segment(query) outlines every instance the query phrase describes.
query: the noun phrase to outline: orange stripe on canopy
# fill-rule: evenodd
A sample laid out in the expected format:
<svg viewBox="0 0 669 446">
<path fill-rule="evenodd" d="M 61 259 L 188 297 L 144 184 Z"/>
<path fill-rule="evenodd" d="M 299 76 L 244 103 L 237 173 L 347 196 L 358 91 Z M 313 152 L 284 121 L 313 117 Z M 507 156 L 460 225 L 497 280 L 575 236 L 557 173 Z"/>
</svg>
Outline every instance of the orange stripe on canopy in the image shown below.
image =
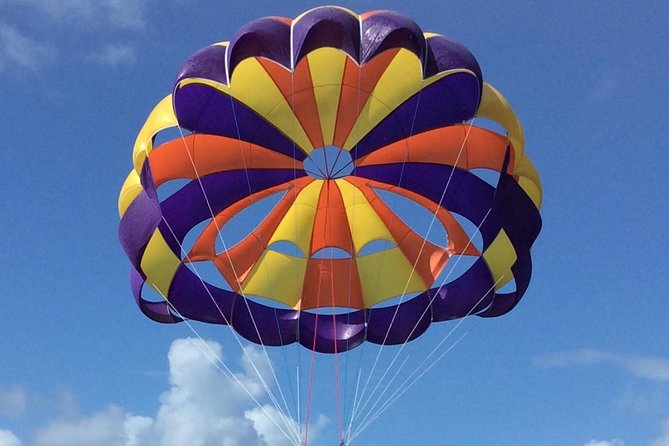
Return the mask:
<svg viewBox="0 0 669 446">
<path fill-rule="evenodd" d="M 305 56 L 298 64 L 292 72 L 279 64 L 271 60 L 258 57 L 258 61 L 263 67 L 279 89 L 286 101 L 293 111 L 298 120 L 314 147 L 322 147 L 324 144 L 313 84 L 307 58 Z"/>
<path fill-rule="evenodd" d="M 361 309 L 365 308 L 362 296 L 362 288 L 356 264 L 353 258 L 333 259 L 318 259 L 310 258 L 307 263 L 300 309 L 311 309 L 321 307 L 356 308 Z"/>
<path fill-rule="evenodd" d="M 300 191 L 314 179 L 309 178 L 301 178 L 291 183 L 276 186 L 249 196 L 235 203 L 218 214 L 215 220 L 208 225 L 194 244 L 189 256 L 190 261 L 214 260 L 216 266 L 234 290 L 238 290 L 244 279 L 263 254 L 272 235 L 292 205 Z M 215 246 L 220 229 L 241 211 L 261 199 L 284 190 L 290 188 L 286 194 L 269 214 L 253 231 L 237 244 L 226 251 L 217 254 Z"/>
<path fill-rule="evenodd" d="M 432 284 L 445 264 L 448 257 L 446 250 L 425 240 L 401 220 L 378 196 L 368 185 L 368 180 L 351 177 L 346 180 L 355 185 L 363 194 L 385 225 L 403 254 L 424 282 L 428 285 Z"/>
<path fill-rule="evenodd" d="M 201 134 L 192 134 L 165 143 L 155 148 L 149 155 L 149 160 L 154 182 L 158 186 L 172 179 L 186 178 L 192 179 L 212 173 L 239 169 L 296 168 L 302 168 L 302 163 L 290 157 L 251 143 L 232 138 L 222 136 Z"/>
<path fill-rule="evenodd" d="M 360 113 L 366 104 L 371 93 L 386 69 L 400 49 L 392 49 L 382 52 L 360 68 L 351 58 L 347 58 L 341 92 L 334 138 L 334 146 L 343 147 Z"/>
<path fill-rule="evenodd" d="M 352 238 L 345 207 L 339 189 L 334 181 L 326 181 L 321 191 L 313 229 L 311 248 L 311 255 L 324 248 L 333 247 L 339 248 L 353 256 L 354 251 Z"/>
<path fill-rule="evenodd" d="M 479 256 L 480 252 L 471 242 L 470 237 L 454 217 L 447 210 L 421 195 L 400 187 L 394 186 L 384 183 L 373 181 L 369 181 L 368 186 L 375 188 L 389 191 L 402 196 L 421 205 L 434 214 L 436 213 L 435 217 L 444 227 L 448 236 L 448 250 L 451 255 L 466 255 Z"/>
<path fill-rule="evenodd" d="M 504 136 L 483 128 L 472 126 L 467 136 L 468 125 L 455 125 L 428 131 L 397 141 L 358 159 L 357 166 L 363 166 L 392 163 L 413 162 L 435 163 L 453 166 L 464 169 L 486 168 L 498 171 L 502 168 L 507 147 L 509 143 L 508 139 Z M 510 170 L 514 164 L 512 149 L 509 165 Z"/>
</svg>

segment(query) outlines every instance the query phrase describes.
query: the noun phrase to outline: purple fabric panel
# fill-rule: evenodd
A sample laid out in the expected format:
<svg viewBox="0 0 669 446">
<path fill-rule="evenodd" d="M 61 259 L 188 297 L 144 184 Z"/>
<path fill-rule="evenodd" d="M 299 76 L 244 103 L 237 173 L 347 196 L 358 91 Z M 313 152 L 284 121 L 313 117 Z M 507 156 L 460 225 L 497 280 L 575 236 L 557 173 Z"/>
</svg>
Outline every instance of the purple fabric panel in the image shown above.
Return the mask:
<svg viewBox="0 0 669 446">
<path fill-rule="evenodd" d="M 511 269 L 514 276 L 516 287 L 516 292 L 505 294 L 496 294 L 493 302 L 490 308 L 478 316 L 489 318 L 500 316 L 507 313 L 513 309 L 521 299 L 528 287 L 531 275 L 531 254 L 527 251 L 518 255 L 518 258 Z"/>
<path fill-rule="evenodd" d="M 222 324 L 227 324 L 230 320 L 233 305 L 237 297 L 236 293 L 213 286 L 203 281 L 191 270 L 182 264 L 178 268 L 170 286 L 168 296 L 171 303 L 178 313 L 185 318 L 209 323 Z"/>
<path fill-rule="evenodd" d="M 378 11 L 367 17 L 362 22 L 362 63 L 366 63 L 376 55 L 388 49 L 395 48 L 404 48 L 415 53 L 422 62 L 424 60 L 426 51 L 426 43 L 421 29 L 414 21 L 407 17 L 392 11 Z"/>
<path fill-rule="evenodd" d="M 437 73 L 453 69 L 467 69 L 475 73 L 479 84 L 479 91 L 483 90 L 482 87 L 483 78 L 480 66 L 471 52 L 462 44 L 445 36 L 438 35 L 427 38 L 428 54 L 427 70 L 425 74 L 426 78 Z"/>
<path fill-rule="evenodd" d="M 515 181 L 513 177 L 507 174 L 501 174 L 495 195 L 495 216 L 500 222 L 515 247 L 516 251 L 529 251 L 533 243 L 537 238 L 541 228 L 541 218 L 539 212 L 532 201 L 519 184 Z"/>
<path fill-rule="evenodd" d="M 189 84 L 175 91 L 174 96 L 174 108 L 180 126 L 194 132 L 198 133 L 219 135 L 247 141 L 295 158 L 302 161 L 306 156 L 294 143 L 263 118 L 247 106 L 216 89 L 202 84 Z"/>
<path fill-rule="evenodd" d="M 442 321 L 460 318 L 470 314 L 474 314 L 490 305 L 494 294 L 493 285 L 494 281 L 484 260 L 480 257 L 465 273 L 453 281 L 440 288 L 435 288 L 429 291 L 433 298 L 432 308 L 434 321 Z"/>
<path fill-rule="evenodd" d="M 278 309 L 257 303 L 238 295 L 232 313 L 231 324 L 237 332 L 246 339 L 254 343 L 275 346 L 293 344 L 297 339 L 297 321 L 298 311 L 292 310 Z"/>
<path fill-rule="evenodd" d="M 228 53 L 228 62 L 230 77 L 238 64 L 243 60 L 252 57 L 264 57 L 277 62 L 287 68 L 290 68 L 290 37 L 291 29 L 290 25 L 276 18 L 270 17 L 266 17 L 248 23 L 241 27 L 230 42 Z"/>
<path fill-rule="evenodd" d="M 203 78 L 213 80 L 227 85 L 226 64 L 226 48 L 219 45 L 211 45 L 200 50 L 189 57 L 180 68 L 175 81 L 175 85 L 180 81 L 187 78 Z"/>
<path fill-rule="evenodd" d="M 390 345 L 397 345 L 416 338 L 425 332 L 431 323 L 432 316 L 430 308 L 429 296 L 426 292 L 398 305 L 382 308 L 374 308 L 367 310 L 367 341 L 377 344 Z"/>
<path fill-rule="evenodd" d="M 372 179 L 415 192 L 439 204 L 444 188 L 449 184 L 441 204 L 444 208 L 464 216 L 476 225 L 481 225 L 480 230 L 483 240 L 486 245 L 492 241 L 499 231 L 499 224 L 491 214 L 486 219 L 486 214 L 493 205 L 495 189 L 490 185 L 470 172 L 449 166 L 425 163 L 407 163 L 403 164 L 391 164 L 360 167 L 356 169 L 356 176 Z M 451 172 L 453 173 L 449 183 Z"/>
<path fill-rule="evenodd" d="M 302 312 L 299 321 L 299 341 L 303 346 L 316 351 L 326 353 L 342 352 L 353 348 L 364 342 L 365 338 L 365 315 L 363 311 L 357 311 L 346 314 L 339 314 L 334 316 L 321 314 L 319 315 L 309 312 Z"/>
<path fill-rule="evenodd" d="M 332 47 L 341 49 L 352 57 L 356 62 L 360 62 L 360 23 L 357 17 L 338 7 L 328 6 L 312 10 L 299 19 L 293 26 L 293 41 L 294 67 L 305 56 L 315 49 L 322 47 Z"/>
<path fill-rule="evenodd" d="M 153 234 L 154 231 L 161 221 L 161 215 L 160 208 L 157 201 L 153 200 L 142 190 L 129 206 L 122 218 L 119 225 L 119 239 L 122 247 L 133 265 L 138 268 L 146 245 Z"/>
<path fill-rule="evenodd" d="M 171 314 L 168 305 L 165 301 L 155 302 L 146 301 L 142 296 L 142 292 L 145 281 L 142 275 L 135 268 L 131 268 L 130 274 L 131 276 L 131 288 L 137 304 L 141 311 L 148 317 L 156 322 L 165 323 L 174 323 L 181 322 L 181 319 Z"/>
<path fill-rule="evenodd" d="M 401 105 L 366 135 L 357 145 L 354 152 L 355 158 L 360 157 L 396 141 L 425 131 L 466 121 L 474 117 L 479 103 L 480 88 L 478 79 L 467 73 L 456 73 L 445 77 L 421 90 Z"/>
<path fill-rule="evenodd" d="M 232 204 L 254 193 L 292 180 L 307 175 L 303 172 L 288 169 L 250 169 L 221 172 L 200 177 L 200 181 L 194 180 L 163 201 L 161 207 L 164 219 L 171 229 L 163 232 L 167 240 L 173 230 L 179 244 L 191 228 L 203 221 L 217 214 Z M 202 192 L 204 188 L 207 200 Z"/>
</svg>

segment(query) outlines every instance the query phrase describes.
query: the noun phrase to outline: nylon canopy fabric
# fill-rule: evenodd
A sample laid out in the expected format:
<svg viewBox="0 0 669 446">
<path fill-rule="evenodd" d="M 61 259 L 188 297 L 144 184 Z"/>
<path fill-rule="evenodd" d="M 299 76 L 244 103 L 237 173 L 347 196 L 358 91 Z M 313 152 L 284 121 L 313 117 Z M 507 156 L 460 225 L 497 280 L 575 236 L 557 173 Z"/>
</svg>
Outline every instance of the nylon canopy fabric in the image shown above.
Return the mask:
<svg viewBox="0 0 669 446">
<path fill-rule="evenodd" d="M 132 167 L 119 196 L 120 241 L 131 262 L 131 287 L 141 311 L 155 321 L 172 324 L 187 319 L 230 325 L 247 340 L 268 345 L 299 343 L 318 352 L 343 352 L 364 343 L 399 344 L 422 335 L 431 323 L 474 315 L 493 318 L 511 310 L 525 293 L 531 277 L 531 247 L 540 230 L 541 184 L 536 170 L 525 154 L 521 124 L 502 94 L 483 81 L 479 63 L 464 46 L 444 36 L 423 32 L 411 19 L 390 11 L 374 11 L 360 15 L 337 6 L 314 8 L 295 19 L 268 17 L 244 25 L 231 40 L 206 47 L 190 57 L 178 72 L 173 91 L 154 108 L 136 139 Z M 424 208 L 448 234 L 444 246 L 430 240 L 398 216 L 383 194 L 395 194 Z M 262 200 L 279 197 L 260 222 L 236 244 L 220 246 L 221 231 Z M 446 284 L 437 281 L 451 259 L 462 256 L 475 259 L 465 273 Z M 198 275 L 197 264 L 212 263 L 229 287 L 214 286 Z M 155 135 L 171 127 L 179 127 L 184 135 L 154 147 Z M 492 120 L 507 130 L 505 135 L 469 123 L 476 119 Z M 180 179 L 184 185 L 166 198 L 158 198 L 160 188 Z M 496 172 L 496 182 L 487 181 L 476 173 L 481 169 Z M 165 298 L 155 302 L 144 297 L 149 286 Z M 185 252 L 186 237 L 196 228 L 203 228 Z M 461 224 L 464 218 L 476 228 L 476 234 Z M 471 240 L 475 234 L 483 239 L 479 248 Z"/>
</svg>

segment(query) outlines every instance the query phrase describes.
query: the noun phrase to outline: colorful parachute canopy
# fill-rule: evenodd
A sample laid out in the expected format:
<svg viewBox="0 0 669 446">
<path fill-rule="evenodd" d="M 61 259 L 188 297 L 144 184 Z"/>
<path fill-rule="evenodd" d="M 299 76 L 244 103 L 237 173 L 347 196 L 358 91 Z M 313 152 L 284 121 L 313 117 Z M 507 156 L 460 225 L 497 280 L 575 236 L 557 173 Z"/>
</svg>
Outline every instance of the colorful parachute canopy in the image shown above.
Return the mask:
<svg viewBox="0 0 669 446">
<path fill-rule="evenodd" d="M 524 152 L 523 130 L 504 97 L 483 80 L 478 62 L 464 46 L 444 36 L 423 32 L 411 19 L 387 10 L 358 15 L 341 7 L 314 8 L 293 20 L 279 17 L 261 18 L 242 27 L 230 42 L 216 43 L 192 55 L 179 70 L 173 92 L 156 106 L 135 140 L 133 166 L 119 197 L 120 240 L 132 264 L 131 283 L 139 307 L 149 317 L 165 324 L 190 319 L 232 326 L 244 338 L 267 345 L 298 343 L 319 352 L 341 352 L 366 342 L 395 345 L 420 336 L 431 323 L 474 315 L 491 318 L 512 310 L 527 289 L 531 272 L 530 248 L 540 229 L 541 180 Z M 392 197 L 423 209 L 430 217 L 429 227 L 443 227 L 448 239 L 441 245 L 406 221 L 399 206 L 390 203 Z M 228 244 L 222 234 L 246 216 L 260 220 L 236 244 Z M 449 264 L 464 256 L 471 259 L 469 268 L 453 281 L 439 279 Z M 198 273 L 198 265 L 214 265 L 226 286 L 214 285 Z M 155 135 L 176 126 L 182 135 L 154 147 Z M 478 120 L 495 122 L 506 130 L 506 135 L 472 124 Z M 163 296 L 163 301 L 150 301 L 144 295 L 147 285 Z M 166 197 L 159 191 L 179 179 L 181 187 Z M 494 172 L 491 180 L 479 172 Z M 258 207 L 269 199 L 273 206 Z M 186 244 L 194 231 L 196 240 Z"/>
</svg>

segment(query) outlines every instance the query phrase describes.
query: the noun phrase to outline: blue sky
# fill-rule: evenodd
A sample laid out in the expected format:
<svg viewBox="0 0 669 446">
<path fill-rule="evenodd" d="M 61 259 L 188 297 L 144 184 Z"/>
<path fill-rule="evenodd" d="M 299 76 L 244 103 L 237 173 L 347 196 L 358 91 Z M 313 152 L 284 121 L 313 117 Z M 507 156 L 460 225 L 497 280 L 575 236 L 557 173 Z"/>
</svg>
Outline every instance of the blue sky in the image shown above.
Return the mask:
<svg viewBox="0 0 669 446">
<path fill-rule="evenodd" d="M 666 322 L 669 268 L 664 257 L 669 250 L 666 134 L 669 5 L 660 1 L 567 1 L 443 2 L 362 1 L 340 3 L 358 12 L 389 8 L 412 17 L 423 29 L 452 36 L 467 46 L 480 61 L 485 79 L 501 90 L 513 105 L 525 129 L 528 150 L 544 183 L 543 230 L 533 250 L 534 272 L 531 286 L 520 305 L 504 318 L 465 321 L 452 337 L 466 336 L 413 387 L 352 444 L 504 445 L 669 446 L 669 327 Z M 195 326 L 206 342 L 186 340 L 194 334 L 187 326 L 161 326 L 143 317 L 133 303 L 127 278 L 128 262 L 117 241 L 116 195 L 131 165 L 132 141 L 149 111 L 169 90 L 178 66 L 196 49 L 229 38 L 242 23 L 270 14 L 292 17 L 317 4 L 308 2 L 155 0 L 0 0 L 0 163 L 1 305 L 4 317 L 0 329 L 0 446 L 107 445 L 278 445 L 288 445 L 253 403 L 202 355 L 207 346 L 220 353 L 264 408 L 267 401 L 234 336 L 224 327 Z M 311 426 L 314 446 L 337 444 L 326 358 Z M 409 352 L 409 364 L 425 356 L 455 324 L 434 327 Z M 261 368 L 266 365 L 258 348 L 246 354 L 260 357 Z M 289 348 L 288 361 L 299 353 Z"/>
</svg>

